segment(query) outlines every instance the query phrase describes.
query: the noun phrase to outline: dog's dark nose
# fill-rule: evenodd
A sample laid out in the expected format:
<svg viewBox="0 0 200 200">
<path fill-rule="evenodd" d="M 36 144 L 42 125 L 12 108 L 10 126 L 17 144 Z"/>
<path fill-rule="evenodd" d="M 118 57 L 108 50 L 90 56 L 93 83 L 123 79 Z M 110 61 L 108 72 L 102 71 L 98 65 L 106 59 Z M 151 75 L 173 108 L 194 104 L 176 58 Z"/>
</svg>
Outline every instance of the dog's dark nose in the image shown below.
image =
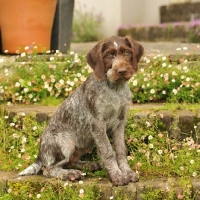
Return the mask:
<svg viewBox="0 0 200 200">
<path fill-rule="evenodd" d="M 121 76 L 125 75 L 126 71 L 127 72 L 126 68 L 120 68 L 119 67 L 118 72 Z"/>
</svg>

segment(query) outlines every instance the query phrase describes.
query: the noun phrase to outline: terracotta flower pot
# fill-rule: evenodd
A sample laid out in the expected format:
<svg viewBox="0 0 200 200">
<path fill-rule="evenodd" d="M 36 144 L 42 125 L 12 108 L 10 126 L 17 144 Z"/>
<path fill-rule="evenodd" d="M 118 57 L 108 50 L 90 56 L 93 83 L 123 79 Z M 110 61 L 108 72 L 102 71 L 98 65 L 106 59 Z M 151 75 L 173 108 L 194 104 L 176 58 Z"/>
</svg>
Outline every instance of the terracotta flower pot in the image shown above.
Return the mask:
<svg viewBox="0 0 200 200">
<path fill-rule="evenodd" d="M 50 48 L 51 34 L 54 17 L 57 3 L 57 0 L 0 0 L 0 21 L 2 40 L 2 47 L 3 53 L 6 49 L 10 53 L 17 53 L 18 50 L 24 51 L 24 46 L 29 46 L 30 48 L 37 47 L 37 52 L 40 53 L 45 50 L 49 50 Z"/>
</svg>

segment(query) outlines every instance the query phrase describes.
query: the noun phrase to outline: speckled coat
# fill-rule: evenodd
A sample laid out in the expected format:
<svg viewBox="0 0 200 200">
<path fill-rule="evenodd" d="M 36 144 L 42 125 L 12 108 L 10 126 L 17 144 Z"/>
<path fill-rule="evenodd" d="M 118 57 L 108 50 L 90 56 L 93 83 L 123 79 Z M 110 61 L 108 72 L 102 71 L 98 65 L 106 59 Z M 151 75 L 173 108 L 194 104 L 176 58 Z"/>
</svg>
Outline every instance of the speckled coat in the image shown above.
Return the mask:
<svg viewBox="0 0 200 200">
<path fill-rule="evenodd" d="M 138 43 L 129 37 L 120 37 L 114 36 L 106 40 L 100 42 L 87 54 L 87 61 L 94 71 L 83 84 L 72 93 L 62 104 L 51 118 L 42 136 L 37 161 L 20 173 L 20 175 L 37 174 L 43 167 L 43 174 L 46 176 L 59 178 L 63 180 L 73 180 L 81 178 L 81 171 L 69 168 L 75 163 L 80 163 L 81 156 L 91 151 L 96 146 L 104 168 L 108 170 L 113 185 L 124 185 L 138 180 L 134 172 L 129 167 L 126 156 L 126 149 L 124 139 L 124 132 L 126 120 L 126 114 L 131 101 L 132 94 L 128 85 L 128 81 L 137 69 L 137 64 L 143 53 L 143 47 Z M 93 164 L 93 168 L 97 169 L 101 168 L 101 164 Z M 113 138 L 113 146 L 110 144 L 109 137 Z"/>
</svg>

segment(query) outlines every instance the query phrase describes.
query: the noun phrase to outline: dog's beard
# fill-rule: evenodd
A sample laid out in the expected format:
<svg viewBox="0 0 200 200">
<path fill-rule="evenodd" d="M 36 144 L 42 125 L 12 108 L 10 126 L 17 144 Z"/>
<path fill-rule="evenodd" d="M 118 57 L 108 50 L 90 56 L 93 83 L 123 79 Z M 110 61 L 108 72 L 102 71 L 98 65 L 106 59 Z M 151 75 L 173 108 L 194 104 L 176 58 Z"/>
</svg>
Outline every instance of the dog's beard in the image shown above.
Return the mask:
<svg viewBox="0 0 200 200">
<path fill-rule="evenodd" d="M 113 71 L 113 69 L 109 69 L 107 73 L 107 77 L 111 82 L 115 82 L 119 83 L 129 81 L 133 74 L 128 72 L 126 74 L 122 75 L 120 75 Z"/>
</svg>

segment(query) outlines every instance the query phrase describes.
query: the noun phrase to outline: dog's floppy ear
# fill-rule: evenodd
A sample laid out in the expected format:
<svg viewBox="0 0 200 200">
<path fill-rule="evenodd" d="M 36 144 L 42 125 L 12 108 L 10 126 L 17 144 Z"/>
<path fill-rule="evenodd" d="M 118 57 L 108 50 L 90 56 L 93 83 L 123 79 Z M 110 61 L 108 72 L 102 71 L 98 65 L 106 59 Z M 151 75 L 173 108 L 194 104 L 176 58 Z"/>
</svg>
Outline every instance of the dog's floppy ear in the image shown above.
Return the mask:
<svg viewBox="0 0 200 200">
<path fill-rule="evenodd" d="M 87 62 L 94 71 L 94 77 L 99 81 L 101 81 L 103 78 L 106 72 L 106 70 L 103 62 L 102 53 L 102 47 L 103 43 L 102 41 L 98 43 L 88 52 L 88 53 L 86 57 Z"/>
<path fill-rule="evenodd" d="M 136 53 L 136 54 L 137 61 L 138 63 L 141 58 L 144 52 L 144 50 L 143 46 L 134 40 L 130 37 L 129 36 L 125 36 L 125 40 L 131 43 L 131 47 L 134 48 L 134 49 Z"/>
</svg>

